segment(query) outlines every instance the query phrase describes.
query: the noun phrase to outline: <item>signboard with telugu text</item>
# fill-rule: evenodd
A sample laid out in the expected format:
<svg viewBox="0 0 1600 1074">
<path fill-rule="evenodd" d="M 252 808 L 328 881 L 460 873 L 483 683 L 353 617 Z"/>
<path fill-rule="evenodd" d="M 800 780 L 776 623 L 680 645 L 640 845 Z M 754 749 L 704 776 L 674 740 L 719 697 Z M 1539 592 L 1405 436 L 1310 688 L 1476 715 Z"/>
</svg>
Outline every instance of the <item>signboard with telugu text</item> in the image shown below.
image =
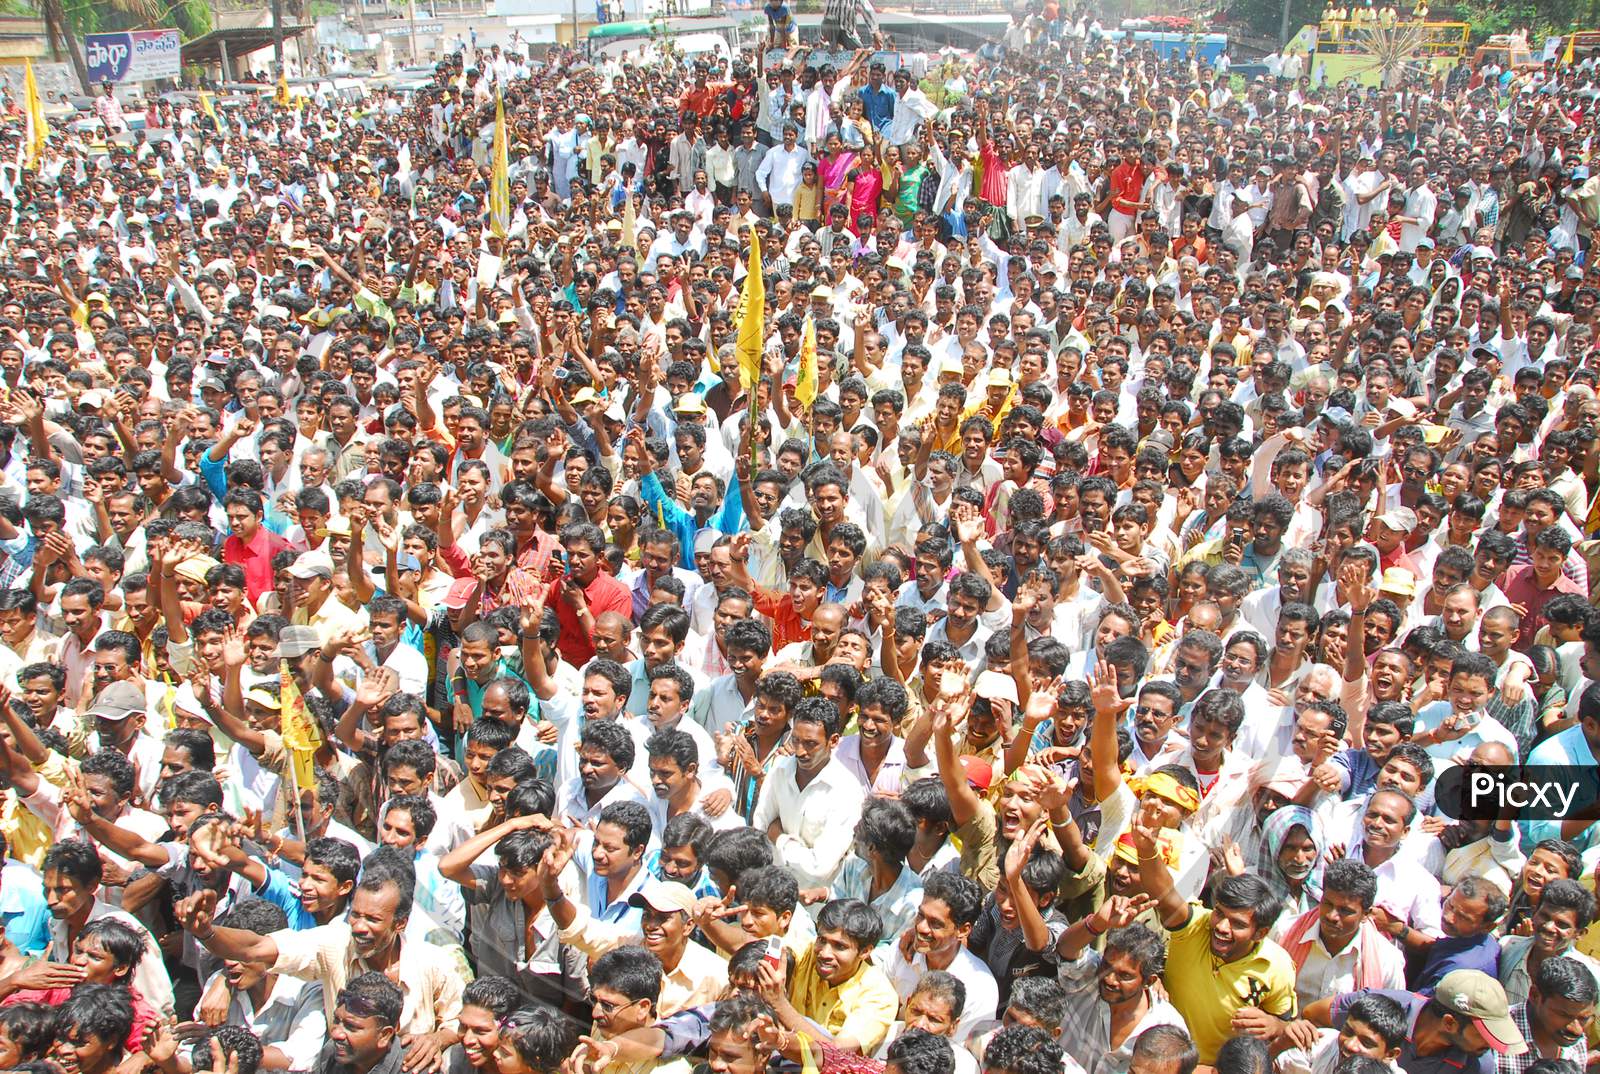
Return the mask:
<svg viewBox="0 0 1600 1074">
<path fill-rule="evenodd" d="M 84 37 L 85 58 L 90 84 L 137 82 L 179 77 L 181 69 L 181 39 L 178 29 L 162 29 L 89 34 Z"/>
</svg>

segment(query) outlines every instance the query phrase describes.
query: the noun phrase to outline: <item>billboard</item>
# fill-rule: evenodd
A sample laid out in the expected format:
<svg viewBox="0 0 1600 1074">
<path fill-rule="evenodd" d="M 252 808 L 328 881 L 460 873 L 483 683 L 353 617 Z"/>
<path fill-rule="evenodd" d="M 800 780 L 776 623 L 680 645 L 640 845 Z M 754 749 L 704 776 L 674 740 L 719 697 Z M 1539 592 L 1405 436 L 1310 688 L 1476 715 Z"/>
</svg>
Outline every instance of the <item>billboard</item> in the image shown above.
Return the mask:
<svg viewBox="0 0 1600 1074">
<path fill-rule="evenodd" d="M 90 84 L 133 82 L 179 77 L 181 67 L 181 38 L 177 29 L 163 29 L 91 34 L 85 35 L 85 54 Z"/>
</svg>

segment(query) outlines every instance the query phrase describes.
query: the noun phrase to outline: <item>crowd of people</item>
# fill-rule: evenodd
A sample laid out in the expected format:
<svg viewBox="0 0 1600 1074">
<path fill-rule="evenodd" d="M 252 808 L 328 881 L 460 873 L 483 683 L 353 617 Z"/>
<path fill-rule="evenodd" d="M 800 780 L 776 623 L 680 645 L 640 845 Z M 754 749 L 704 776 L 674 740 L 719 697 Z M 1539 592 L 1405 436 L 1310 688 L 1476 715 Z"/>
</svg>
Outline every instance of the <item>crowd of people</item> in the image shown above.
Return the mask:
<svg viewBox="0 0 1600 1074">
<path fill-rule="evenodd" d="M 1600 174 L 1590 176 L 1600 59 L 1406 73 L 1383 89 L 1260 77 L 1112 41 L 1090 13 L 1052 4 L 1025 12 L 980 56 L 860 50 L 833 64 L 789 40 L 785 4 L 768 5 L 774 48 L 700 64 L 462 48 L 439 63 L 431 88 L 351 104 L 287 94 L 240 105 L 155 98 L 140 129 L 108 91 L 96 132 L 58 124 L 4 170 L 0 281 L 0 1069 L 40 1074 L 592 1074 L 757 1074 L 765 1068 L 861 1074 L 1585 1074 L 1596 1035 L 1600 617 L 1595 608 Z M 1463 771 L 1574 787 L 1563 806 L 1512 811 L 1463 807 Z"/>
</svg>

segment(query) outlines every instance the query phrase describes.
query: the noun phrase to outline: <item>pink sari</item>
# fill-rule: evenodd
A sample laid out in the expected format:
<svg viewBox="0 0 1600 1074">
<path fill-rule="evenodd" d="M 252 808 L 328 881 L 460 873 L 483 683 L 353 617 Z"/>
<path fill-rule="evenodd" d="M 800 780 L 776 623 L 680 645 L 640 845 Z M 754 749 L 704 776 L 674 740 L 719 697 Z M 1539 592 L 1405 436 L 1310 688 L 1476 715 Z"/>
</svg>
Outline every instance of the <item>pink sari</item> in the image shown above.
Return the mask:
<svg viewBox="0 0 1600 1074">
<path fill-rule="evenodd" d="M 849 227 L 852 233 L 859 235 L 857 219 L 861 214 L 876 215 L 880 196 L 884 185 L 880 171 L 875 168 L 858 170 L 850 187 L 850 204 Z"/>
<path fill-rule="evenodd" d="M 842 200 L 847 185 L 849 172 L 858 163 L 858 153 L 846 150 L 830 158 L 825 156 L 818 164 L 819 179 L 825 191 L 822 208 L 824 219 L 831 205 Z"/>
</svg>

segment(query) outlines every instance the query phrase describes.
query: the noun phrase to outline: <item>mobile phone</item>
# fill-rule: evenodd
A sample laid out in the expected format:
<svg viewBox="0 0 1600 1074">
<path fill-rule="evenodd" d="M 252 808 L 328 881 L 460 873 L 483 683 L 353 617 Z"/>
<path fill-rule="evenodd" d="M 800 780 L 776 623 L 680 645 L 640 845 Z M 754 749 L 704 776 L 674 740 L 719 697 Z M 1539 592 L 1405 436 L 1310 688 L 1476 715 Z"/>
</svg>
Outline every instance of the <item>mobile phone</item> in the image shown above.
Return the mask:
<svg viewBox="0 0 1600 1074">
<path fill-rule="evenodd" d="M 769 936 L 766 940 L 766 948 L 762 957 L 762 961 L 770 964 L 775 968 L 781 967 L 783 960 L 783 941 L 781 936 Z"/>
</svg>

